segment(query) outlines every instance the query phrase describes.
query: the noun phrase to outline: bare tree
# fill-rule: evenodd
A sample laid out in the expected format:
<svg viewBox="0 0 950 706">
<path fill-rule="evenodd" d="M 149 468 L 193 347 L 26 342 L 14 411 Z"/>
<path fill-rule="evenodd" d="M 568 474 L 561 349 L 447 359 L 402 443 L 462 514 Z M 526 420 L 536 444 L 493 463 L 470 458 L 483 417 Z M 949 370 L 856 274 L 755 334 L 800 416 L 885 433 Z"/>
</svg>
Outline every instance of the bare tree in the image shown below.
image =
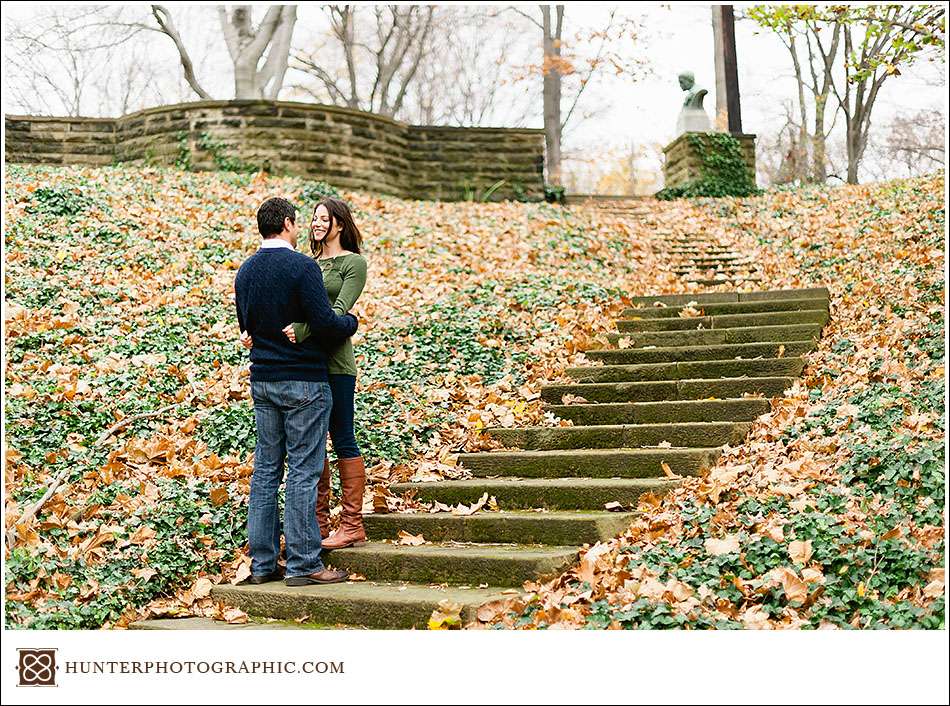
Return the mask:
<svg viewBox="0 0 950 706">
<path fill-rule="evenodd" d="M 294 84 L 296 88 L 319 100 L 328 100 L 334 104 L 394 116 L 401 111 L 410 88 L 429 49 L 436 6 L 404 6 L 396 5 L 365 7 L 345 5 L 324 7 L 330 22 L 330 41 L 309 51 L 294 52 L 294 67 L 316 82 L 315 88 L 310 82 Z M 340 66 L 336 71 L 326 67 Z"/>
<path fill-rule="evenodd" d="M 882 86 L 889 77 L 900 74 L 900 68 L 911 64 L 928 47 L 943 48 L 945 8 L 935 5 L 907 5 L 892 4 L 863 6 L 835 5 L 758 6 L 749 11 L 749 15 L 760 24 L 775 31 L 789 51 L 799 89 L 801 142 L 807 138 L 813 145 L 811 177 L 816 180 L 824 179 L 826 172 L 826 141 L 832 127 L 825 128 L 827 104 L 833 94 L 836 100 L 835 113 L 841 113 L 845 121 L 848 183 L 857 183 L 859 167 L 868 143 L 872 113 Z M 806 88 L 814 105 L 814 126 L 810 137 L 807 130 Z M 805 44 L 807 62 L 800 61 L 801 43 Z"/>
<path fill-rule="evenodd" d="M 529 75 L 541 73 L 543 114 L 546 148 L 547 179 L 551 184 L 562 185 L 563 140 L 565 131 L 577 115 L 582 96 L 596 77 L 607 70 L 627 78 L 637 78 L 646 64 L 643 60 L 631 57 L 628 47 L 635 42 L 639 26 L 633 19 L 620 17 L 616 10 L 611 10 L 603 28 L 577 31 L 568 41 L 564 35 L 565 10 L 563 5 L 555 5 L 553 16 L 551 6 L 542 4 L 536 17 L 516 7 L 510 9 L 533 23 L 541 32 L 542 61 L 540 65 L 527 67 Z"/>
<path fill-rule="evenodd" d="M 140 32 L 140 28 L 125 26 L 119 31 L 103 31 L 114 26 L 122 10 L 99 6 L 54 6 L 45 13 L 31 18 L 29 22 L 13 22 L 5 37 L 8 50 L 4 55 L 8 68 L 8 81 L 4 88 L 12 93 L 14 103 L 26 111 L 35 114 L 78 116 L 89 113 L 84 110 L 92 104 L 108 111 L 111 103 L 109 95 L 103 96 L 98 84 L 102 77 L 102 66 L 114 66 L 117 62 L 117 50 Z"/>
<path fill-rule="evenodd" d="M 896 176 L 919 176 L 945 168 L 946 147 L 945 138 L 945 115 L 941 109 L 926 109 L 909 113 L 899 113 L 876 134 L 876 138 L 869 141 L 864 169 L 874 178 L 884 178 Z"/>
<path fill-rule="evenodd" d="M 422 59 L 414 80 L 409 86 L 400 117 L 414 123 L 471 126 L 492 124 L 523 125 L 527 120 L 536 101 L 534 95 L 511 82 L 511 75 L 527 61 L 531 47 L 519 41 L 524 35 L 525 25 L 520 17 L 504 17 L 495 7 L 452 6 L 438 8 L 434 16 L 429 49 Z"/>
<path fill-rule="evenodd" d="M 844 51 L 848 60 L 845 64 L 845 78 L 841 90 L 835 85 L 835 92 L 845 118 L 847 131 L 846 142 L 848 157 L 848 183 L 857 183 L 859 165 L 867 145 L 873 107 L 884 82 L 891 76 L 899 73 L 899 66 L 912 63 L 917 53 L 922 50 L 926 40 L 935 45 L 942 44 L 942 31 L 945 15 L 945 7 L 888 5 L 862 8 L 851 22 L 843 21 Z"/>
<path fill-rule="evenodd" d="M 228 10 L 224 5 L 217 8 L 220 27 L 233 65 L 234 90 L 233 97 L 239 99 L 269 98 L 276 99 L 282 87 L 288 66 L 291 39 L 296 22 L 296 5 L 271 5 L 259 25 L 254 27 L 252 19 L 252 7 L 248 5 L 237 5 Z M 203 88 L 196 75 L 192 58 L 182 39 L 169 9 L 161 5 L 152 5 L 151 10 L 158 30 L 171 39 L 178 53 L 185 78 L 192 90 L 202 99 L 211 99 L 211 94 Z"/>
</svg>

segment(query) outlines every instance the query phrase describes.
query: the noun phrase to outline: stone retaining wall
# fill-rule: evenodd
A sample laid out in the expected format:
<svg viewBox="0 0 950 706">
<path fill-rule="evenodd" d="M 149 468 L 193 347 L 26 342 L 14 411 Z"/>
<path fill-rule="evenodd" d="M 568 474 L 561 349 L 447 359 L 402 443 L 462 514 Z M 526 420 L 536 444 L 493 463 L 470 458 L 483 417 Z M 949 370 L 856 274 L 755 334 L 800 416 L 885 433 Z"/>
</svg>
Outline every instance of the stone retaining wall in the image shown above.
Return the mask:
<svg viewBox="0 0 950 706">
<path fill-rule="evenodd" d="M 189 165 L 191 169 L 264 168 L 273 173 L 302 175 L 326 181 L 337 187 L 367 190 L 410 198 L 452 200 L 481 197 L 502 179 L 492 198 L 543 197 L 543 131 L 523 128 L 471 128 L 409 125 L 374 114 L 330 106 L 278 101 L 202 101 L 147 109 L 115 119 L 6 116 L 5 158 L 7 162 L 100 165 L 121 162 Z"/>
<path fill-rule="evenodd" d="M 700 178 L 702 174 L 702 157 L 690 143 L 687 138 L 689 134 L 701 134 L 699 133 L 683 133 L 663 149 L 665 158 L 663 167 L 664 183 L 666 188 L 679 186 Z M 752 174 L 756 175 L 755 146 L 755 134 L 733 134 L 739 143 L 746 162 Z"/>
</svg>

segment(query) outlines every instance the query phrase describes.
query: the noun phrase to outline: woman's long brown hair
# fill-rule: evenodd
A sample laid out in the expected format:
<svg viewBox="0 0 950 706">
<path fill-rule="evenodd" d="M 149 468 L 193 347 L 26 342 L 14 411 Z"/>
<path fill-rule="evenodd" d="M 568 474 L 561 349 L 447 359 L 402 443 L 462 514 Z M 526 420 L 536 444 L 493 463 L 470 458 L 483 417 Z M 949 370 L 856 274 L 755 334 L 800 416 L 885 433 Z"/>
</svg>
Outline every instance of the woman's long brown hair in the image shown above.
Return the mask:
<svg viewBox="0 0 950 706">
<path fill-rule="evenodd" d="M 311 251 L 314 257 L 320 257 L 326 237 L 321 242 L 314 239 L 312 227 L 318 209 L 322 204 L 327 210 L 330 217 L 329 229 L 333 228 L 334 224 L 340 224 L 340 243 L 344 249 L 354 253 L 360 253 L 362 241 L 361 233 L 355 223 L 348 205 L 342 200 L 330 197 L 324 197 L 315 207 L 312 215 L 308 234 Z"/>
</svg>

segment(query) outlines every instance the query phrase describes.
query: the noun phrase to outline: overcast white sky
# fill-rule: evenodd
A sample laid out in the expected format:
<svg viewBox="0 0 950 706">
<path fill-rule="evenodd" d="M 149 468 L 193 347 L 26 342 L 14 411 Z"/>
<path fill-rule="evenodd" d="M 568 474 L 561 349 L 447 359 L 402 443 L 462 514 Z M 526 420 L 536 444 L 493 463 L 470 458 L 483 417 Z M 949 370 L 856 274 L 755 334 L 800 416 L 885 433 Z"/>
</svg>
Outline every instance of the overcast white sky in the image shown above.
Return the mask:
<svg viewBox="0 0 950 706">
<path fill-rule="evenodd" d="M 590 85 L 582 106 L 588 110 L 597 108 L 596 114 L 568 130 L 565 147 L 572 152 L 597 156 L 608 149 L 620 149 L 627 145 L 653 145 L 653 157 L 642 161 L 645 168 L 659 170 L 655 147 L 671 140 L 682 95 L 675 78 L 684 68 L 695 72 L 698 85 L 711 90 L 706 102 L 710 116 L 715 109 L 713 42 L 710 5 L 694 3 L 604 3 L 566 3 L 565 37 L 580 29 L 602 26 L 612 7 L 642 20 L 643 30 L 635 43 L 621 50 L 647 59 L 652 71 L 640 81 L 605 78 Z M 793 97 L 796 92 L 786 51 L 777 38 L 748 21 L 739 21 L 736 28 L 739 77 L 744 132 L 773 135 L 784 122 L 782 101 Z M 216 19 L 208 6 L 168 3 L 196 60 L 202 82 L 216 96 L 226 97 L 230 88 L 231 76 L 225 48 L 216 27 Z M 945 76 L 946 63 L 920 62 L 903 75 L 889 80 L 875 109 L 875 125 L 885 125 L 898 113 L 911 114 L 923 108 L 941 110 L 946 117 L 946 90 L 932 82 Z M 150 59 L 163 68 L 153 79 L 157 84 L 181 84 L 177 56 L 168 38 L 149 32 L 128 51 L 146 49 Z M 27 20 L 50 5 L 4 2 L 3 6 L 4 40 L 10 22 Z M 322 21 L 318 8 L 300 5 L 294 40 L 309 36 Z M 540 52 L 540 35 L 528 31 L 521 45 L 507 49 L 529 57 Z M 4 112 L 24 112 L 20 106 L 10 103 L 9 92 L 4 90 Z M 525 125 L 540 128 L 540 99 L 536 109 Z M 524 10 L 536 13 L 536 5 L 524 4 Z M 124 3 L 124 7 L 139 4 L 147 11 L 147 3 Z M 96 68 L 108 77 L 108 66 Z M 17 77 L 4 75 L 4 85 Z M 185 87 L 182 98 L 189 96 Z"/>
</svg>

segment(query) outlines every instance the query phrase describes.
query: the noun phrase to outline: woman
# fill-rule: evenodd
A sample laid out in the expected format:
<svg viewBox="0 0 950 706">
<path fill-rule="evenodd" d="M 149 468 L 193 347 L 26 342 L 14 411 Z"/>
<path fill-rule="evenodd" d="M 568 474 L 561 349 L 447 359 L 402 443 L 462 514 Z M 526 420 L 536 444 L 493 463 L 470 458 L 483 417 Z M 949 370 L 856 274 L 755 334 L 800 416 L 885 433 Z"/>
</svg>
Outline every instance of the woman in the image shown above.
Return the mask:
<svg viewBox="0 0 950 706">
<path fill-rule="evenodd" d="M 352 340 L 348 338 L 339 348 L 328 354 L 328 376 L 332 394 L 332 406 L 329 424 L 329 433 L 338 464 L 343 509 L 340 527 L 328 537 L 329 524 L 330 466 L 327 458 L 318 487 L 317 516 L 325 549 L 329 550 L 362 544 L 366 541 L 362 520 L 362 508 L 365 483 L 365 465 L 354 435 L 354 397 L 357 372 Z M 311 251 L 321 268 L 327 293 L 334 311 L 340 315 L 351 310 L 364 288 L 367 274 L 366 260 L 359 254 L 362 238 L 346 203 L 338 199 L 327 197 L 318 204 L 312 216 L 309 239 Z M 307 323 L 292 323 L 283 330 L 292 343 L 301 343 L 311 334 Z"/>
<path fill-rule="evenodd" d="M 324 549 L 331 550 L 365 543 L 366 537 L 362 522 L 362 504 L 365 485 L 365 465 L 354 435 L 354 400 L 356 376 L 355 358 L 351 339 L 347 339 L 340 347 L 327 353 L 328 379 L 332 394 L 332 405 L 329 423 L 329 433 L 338 463 L 343 508 L 340 527 L 328 537 L 329 530 L 331 477 L 328 457 L 318 485 L 316 512 Z M 359 254 L 362 238 L 346 203 L 338 199 L 326 197 L 316 206 L 310 223 L 309 240 L 311 251 L 322 271 L 327 294 L 334 311 L 341 315 L 352 308 L 366 285 L 367 261 Z M 312 334 L 307 323 L 294 322 L 282 330 L 292 343 L 302 343 Z M 242 336 L 244 346 L 250 347 L 253 342 Z"/>
</svg>

